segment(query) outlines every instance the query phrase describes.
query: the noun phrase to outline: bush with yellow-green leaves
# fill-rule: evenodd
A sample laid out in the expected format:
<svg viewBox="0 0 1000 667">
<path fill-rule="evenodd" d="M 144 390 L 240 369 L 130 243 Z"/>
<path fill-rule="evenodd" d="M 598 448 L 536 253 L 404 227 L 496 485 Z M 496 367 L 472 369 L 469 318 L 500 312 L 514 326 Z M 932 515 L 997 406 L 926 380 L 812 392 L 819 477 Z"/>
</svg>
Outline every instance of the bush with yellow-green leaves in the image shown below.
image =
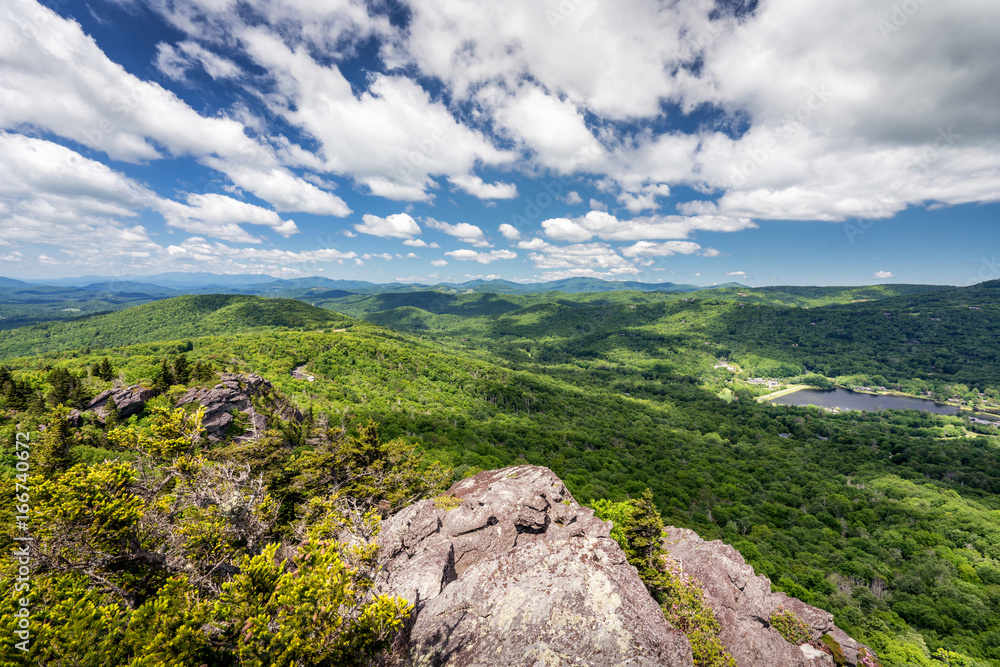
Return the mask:
<svg viewBox="0 0 1000 667">
<path fill-rule="evenodd" d="M 29 592 L 0 591 L 0 634 L 14 638 L 21 596 L 31 601 L 31 649 L 21 657 L 12 645 L 4 648 L 1 664 L 167 667 L 222 665 L 290 667 L 374 664 L 384 655 L 412 608 L 404 599 L 370 595 L 381 502 L 399 503 L 415 494 L 438 492 L 425 475 L 413 489 L 418 474 L 413 447 L 401 442 L 381 443 L 373 424 L 362 428 L 358 438 L 333 448 L 349 465 L 339 467 L 348 483 L 311 486 L 312 497 L 299 507 L 295 525 L 279 525 L 279 502 L 248 464 L 209 461 L 201 449 L 201 413 L 155 407 L 143 425 L 118 426 L 110 431 L 108 440 L 117 450 L 136 453 L 131 460 L 106 460 L 92 465 L 52 466 L 30 479 L 34 507 L 31 587 Z M 6 558 L 0 565 L 5 580 L 15 574 L 17 562 Z M 299 475 L 316 470 L 299 466 Z"/>
</svg>

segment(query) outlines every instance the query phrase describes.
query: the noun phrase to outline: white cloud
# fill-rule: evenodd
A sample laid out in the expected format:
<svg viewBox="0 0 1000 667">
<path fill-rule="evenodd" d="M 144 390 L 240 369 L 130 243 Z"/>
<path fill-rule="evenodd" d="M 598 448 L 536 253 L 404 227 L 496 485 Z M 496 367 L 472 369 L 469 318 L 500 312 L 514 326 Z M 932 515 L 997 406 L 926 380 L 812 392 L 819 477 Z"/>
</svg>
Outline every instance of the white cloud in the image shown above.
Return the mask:
<svg viewBox="0 0 1000 667">
<path fill-rule="evenodd" d="M 482 134 L 458 123 L 442 103 L 431 100 L 430 95 L 414 81 L 401 75 L 373 74 L 367 89 L 359 97 L 354 94 L 350 83 L 335 65 L 324 66 L 316 62 L 305 47 L 291 48 L 278 36 L 261 28 L 247 28 L 239 35 L 249 56 L 272 77 L 276 92 L 267 98 L 273 112 L 315 137 L 321 145 L 318 155 L 323 170 L 352 177 L 376 195 L 398 200 L 429 201 L 433 174 L 459 178 L 468 174 L 476 164 L 495 165 L 509 163 L 514 157 L 513 153 L 495 148 Z"/>
<path fill-rule="evenodd" d="M 484 264 L 491 263 L 500 260 L 507 260 L 516 258 L 518 254 L 509 250 L 495 250 L 488 252 L 480 252 L 467 249 L 461 249 L 447 252 L 444 254 L 450 256 L 454 259 L 461 261 L 475 261 Z"/>
<path fill-rule="evenodd" d="M 408 246 L 415 247 L 420 247 L 439 248 L 440 246 L 435 242 L 429 244 L 421 239 L 409 239 L 404 241 L 403 240 L 403 244 Z"/>
<path fill-rule="evenodd" d="M 160 201 L 157 206 L 169 225 L 202 235 L 206 235 L 221 239 L 240 242 L 259 243 L 259 239 L 248 234 L 240 225 L 242 223 L 267 226 L 283 237 L 289 237 L 299 231 L 293 220 L 284 220 L 273 211 L 219 194 L 192 194 L 187 197 L 187 205 L 167 200 Z"/>
<path fill-rule="evenodd" d="M 506 89 L 490 87 L 479 92 L 479 99 L 508 134 L 521 140 L 524 146 L 534 152 L 539 163 L 544 166 L 565 173 L 577 170 L 591 171 L 596 168 L 604 153 L 603 148 L 586 126 L 583 116 L 571 102 L 558 99 L 533 86 L 525 86 L 512 95 Z"/>
<path fill-rule="evenodd" d="M 477 247 L 493 247 L 485 238 L 482 230 L 477 226 L 467 223 L 461 223 L 451 224 L 439 221 L 433 218 L 426 218 L 424 221 L 429 228 L 439 231 L 459 239 L 461 241 Z"/>
<path fill-rule="evenodd" d="M 355 224 L 354 229 L 358 232 L 384 238 L 392 238 L 411 239 L 422 232 L 415 220 L 409 215 L 405 213 L 389 214 L 385 219 L 371 214 L 366 214 L 362 216 L 363 223 Z"/>
<path fill-rule="evenodd" d="M 665 184 L 651 184 L 642 187 L 639 192 L 624 192 L 619 195 L 617 199 L 630 213 L 637 214 L 646 210 L 654 210 L 660 208 L 655 198 L 663 196 L 667 196 L 671 193 L 669 186 Z"/>
<path fill-rule="evenodd" d="M 712 258 L 716 257 L 725 256 L 718 249 L 709 247 L 703 250 L 699 255 L 703 257 L 707 257 Z"/>
<path fill-rule="evenodd" d="M 569 191 L 563 200 L 570 205 L 575 205 L 579 204 L 583 202 L 582 198 L 577 191 Z"/>
<path fill-rule="evenodd" d="M 176 96 L 157 84 L 142 81 L 108 58 L 79 25 L 30 0 L 11 0 L 0 20 L 0 61 L 4 62 L 4 85 L 0 92 L 0 126 L 9 128 L 27 126 L 42 128 L 124 161 L 139 162 L 161 157 L 160 145 L 174 155 L 195 155 L 253 153 L 255 143 L 244 135 L 242 124 L 224 117 L 204 118 Z M 21 25 L 40 24 L 33 39 L 22 38 Z"/>
<path fill-rule="evenodd" d="M 430 264 L 436 267 L 442 267 L 448 265 L 448 264 L 447 260 L 439 259 L 435 260 L 432 260 Z"/>
<path fill-rule="evenodd" d="M 564 246 L 550 246 L 539 252 L 531 253 L 529 257 L 536 267 L 543 269 L 588 269 L 609 271 L 613 274 L 639 273 L 640 271 L 633 263 L 619 255 L 616 251 L 606 244 L 600 243 L 589 243 Z"/>
<path fill-rule="evenodd" d="M 519 230 L 512 225 L 504 223 L 499 225 L 498 229 L 503 236 L 509 240 L 516 240 L 522 237 Z"/>
<path fill-rule="evenodd" d="M 449 177 L 449 181 L 460 188 L 467 193 L 472 195 L 480 199 L 512 199 L 517 197 L 517 188 L 515 184 L 499 182 L 492 184 L 486 184 L 480 177 L 472 175 L 461 175 Z"/>
<path fill-rule="evenodd" d="M 300 212 L 341 217 L 349 215 L 352 211 L 342 199 L 296 176 L 286 168 L 278 166 L 267 167 L 260 164 L 241 164 L 237 162 L 212 158 L 206 158 L 205 164 L 226 173 L 236 185 L 250 192 L 273 205 L 278 212 Z"/>
<path fill-rule="evenodd" d="M 109 59 L 79 25 L 30 0 L 11 0 L 0 20 L 0 62 L 4 62 L 4 84 L 0 88 L 0 128 L 37 128 L 72 140 L 121 161 L 139 163 L 174 156 L 192 156 L 230 176 L 238 186 L 275 205 L 279 211 L 298 211 L 343 216 L 351 212 L 342 200 L 311 185 L 280 166 L 272 148 L 246 136 L 244 124 L 227 116 L 204 117 L 173 93 L 155 83 L 143 81 Z M 194 44 L 186 49 L 208 63 L 208 52 Z M 34 38 L 25 39 L 20 28 L 24 25 L 35 26 Z M 225 69 L 225 65 L 212 60 L 217 75 Z"/>
<path fill-rule="evenodd" d="M 724 275 L 731 276 L 737 276 L 744 277 L 747 275 L 746 272 L 742 271 L 735 271 L 733 272 L 728 272 Z"/>
<path fill-rule="evenodd" d="M 593 233 L 585 228 L 577 222 L 566 218 L 555 218 L 543 221 L 541 224 L 545 234 L 549 238 L 556 241 L 562 241 L 577 242 L 589 240 L 593 237 Z"/>
<path fill-rule="evenodd" d="M 412 61 L 425 73 L 443 80 L 460 99 L 484 84 L 498 82 L 512 91 L 523 79 L 531 79 L 575 104 L 608 118 L 621 119 L 658 114 L 660 101 L 671 96 L 677 88 L 670 71 L 690 59 L 694 40 L 715 5 L 708 0 L 695 0 L 668 6 L 636 0 L 623 0 L 613 3 L 511 0 L 501 3 L 443 0 L 432 3 L 411 3 L 412 21 L 400 43 L 383 51 L 390 65 Z"/>
<path fill-rule="evenodd" d="M 696 243 L 688 241 L 670 241 L 659 243 L 647 241 L 640 241 L 633 245 L 622 249 L 622 254 L 627 257 L 655 257 L 670 256 L 676 254 L 693 254 L 701 250 L 701 246 Z"/>
<path fill-rule="evenodd" d="M 888 271 L 881 270 L 876 272 L 870 277 L 873 279 L 880 279 L 878 280 L 886 279 L 890 279 L 895 277 L 892 272 Z"/>
<path fill-rule="evenodd" d="M 540 250 L 551 247 L 549 243 L 538 237 L 524 240 L 517 243 L 517 247 L 520 249 L 531 250 Z"/>
<path fill-rule="evenodd" d="M 194 67 L 200 67 L 214 79 L 224 79 L 235 78 L 241 75 L 241 71 L 237 65 L 230 60 L 208 50 L 193 41 L 183 41 L 174 46 L 167 43 L 161 43 L 157 45 L 157 51 L 156 64 L 158 69 L 171 79 L 178 80 L 184 80 L 188 70 Z"/>
<path fill-rule="evenodd" d="M 653 239 L 684 239 L 697 230 L 721 232 L 729 232 L 758 227 L 753 221 L 745 217 L 740 218 L 720 215 L 670 216 L 650 216 L 623 220 L 603 211 L 591 211 L 584 216 L 576 219 L 559 218 L 546 220 L 541 223 L 546 236 L 552 240 L 578 242 L 589 240 L 595 236 L 605 240 L 630 241 Z"/>
</svg>

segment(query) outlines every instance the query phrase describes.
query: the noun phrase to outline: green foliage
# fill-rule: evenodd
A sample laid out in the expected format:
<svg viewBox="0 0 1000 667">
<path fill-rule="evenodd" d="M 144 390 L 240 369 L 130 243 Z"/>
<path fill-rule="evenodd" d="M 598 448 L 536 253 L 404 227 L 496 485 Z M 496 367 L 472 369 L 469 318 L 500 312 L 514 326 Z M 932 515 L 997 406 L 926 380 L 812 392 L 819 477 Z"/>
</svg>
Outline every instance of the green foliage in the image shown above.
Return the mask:
<svg viewBox="0 0 1000 667">
<path fill-rule="evenodd" d="M 796 645 L 800 645 L 809 642 L 811 636 L 808 626 L 792 612 L 780 607 L 779 609 L 771 613 L 769 620 L 771 626 L 775 629 L 789 642 Z"/>
<path fill-rule="evenodd" d="M 836 667 L 845 667 L 846 663 L 846 659 L 843 652 L 842 646 L 829 634 L 823 634 L 820 639 L 823 645 L 827 647 L 832 657 Z"/>
<path fill-rule="evenodd" d="M 181 408 L 171 409 L 150 405 L 151 416 L 147 432 L 128 426 L 118 427 L 108 433 L 109 442 L 116 446 L 126 449 L 140 451 L 160 460 L 171 460 L 182 454 L 190 452 L 203 433 L 202 422 L 205 412 L 203 406 L 192 413 Z"/>
<path fill-rule="evenodd" d="M 65 470 L 69 462 L 69 452 L 72 439 L 72 429 L 68 421 L 69 409 L 61 405 L 48 411 L 46 428 L 35 448 L 35 464 L 37 471 L 44 475 L 49 476 L 59 473 Z"/>
<path fill-rule="evenodd" d="M 463 503 L 462 499 L 449 495 L 440 495 L 433 498 L 435 508 L 449 511 L 458 507 Z"/>
<path fill-rule="evenodd" d="M 115 376 L 115 370 L 106 356 L 105 356 L 100 363 L 95 364 L 91 367 L 91 371 L 94 376 L 104 381 L 112 381 Z"/>
<path fill-rule="evenodd" d="M 36 483 L 35 498 L 35 511 L 39 526 L 38 538 L 59 544 L 58 557 L 76 562 L 85 561 L 100 554 L 111 558 L 124 551 L 133 528 L 143 515 L 145 502 L 133 493 L 132 486 L 137 476 L 129 464 L 115 462 L 105 462 L 92 467 L 77 465 L 56 479 L 40 480 Z"/>
<path fill-rule="evenodd" d="M 305 496 L 335 493 L 353 498 L 366 507 L 379 507 L 385 513 L 394 512 L 421 497 L 433 494 L 443 489 L 450 479 L 450 474 L 438 463 L 424 466 L 423 457 L 414 444 L 400 438 L 385 441 L 380 437 L 378 425 L 371 418 L 352 435 L 343 435 L 336 431 L 329 429 L 312 443 L 314 448 L 303 452 L 289 467 L 293 475 L 291 489 Z"/>
<path fill-rule="evenodd" d="M 368 600 L 366 582 L 358 580 L 356 572 L 343 564 L 336 546 L 323 542 L 310 542 L 300 549 L 292 571 L 284 571 L 284 563 L 275 563 L 276 545 L 271 545 L 259 555 L 239 562 L 240 573 L 224 586 L 214 613 L 230 628 L 225 638 L 236 646 L 235 653 L 241 664 L 250 667 L 293 667 L 299 665 L 355 665 L 374 664 L 380 654 L 386 650 L 393 635 L 411 611 L 412 606 L 402 600 L 380 595 Z"/>
<path fill-rule="evenodd" d="M 636 567 L 641 578 L 653 596 L 661 606 L 668 621 L 687 636 L 691 645 L 695 664 L 699 667 L 735 667 L 735 661 L 718 639 L 720 626 L 697 583 L 684 573 L 679 564 L 668 557 L 662 544 L 664 526 L 661 517 L 652 502 L 652 493 L 648 490 L 639 498 L 617 503 L 602 499 L 594 502 L 595 516 L 614 523 L 611 534 L 625 552 L 629 562 Z"/>
<path fill-rule="evenodd" d="M 350 324 L 349 318 L 290 299 L 269 299 L 255 296 L 217 295 L 182 296 L 137 306 L 120 312 L 97 314 L 68 322 L 53 322 L 0 332 L 0 358 L 85 347 L 102 348 L 139 343 L 145 341 L 176 340 L 214 334 L 274 329 L 315 329 L 334 326 L 341 327 Z M 178 352 L 188 351 L 182 343 Z"/>
</svg>

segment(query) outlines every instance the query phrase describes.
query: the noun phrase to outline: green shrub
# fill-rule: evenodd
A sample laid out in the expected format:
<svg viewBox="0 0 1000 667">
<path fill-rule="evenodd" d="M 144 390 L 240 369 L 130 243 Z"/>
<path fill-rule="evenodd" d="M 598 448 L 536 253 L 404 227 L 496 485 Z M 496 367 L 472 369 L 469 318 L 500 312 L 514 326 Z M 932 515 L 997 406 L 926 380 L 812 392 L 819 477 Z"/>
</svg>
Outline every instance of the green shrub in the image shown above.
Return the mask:
<svg viewBox="0 0 1000 667">
<path fill-rule="evenodd" d="M 843 667 L 847 663 L 841 645 L 833 637 L 828 634 L 824 634 L 819 640 L 829 649 L 834 661 L 836 667 Z"/>
<path fill-rule="evenodd" d="M 806 643 L 810 640 L 810 634 L 809 627 L 793 613 L 780 606 L 778 611 L 772 613 L 770 617 L 770 623 L 786 640 L 793 644 L 798 645 Z"/>
<path fill-rule="evenodd" d="M 688 576 L 684 574 L 680 564 L 668 558 L 662 544 L 664 526 L 659 513 L 652 501 L 651 493 L 648 489 L 642 497 L 616 503 L 603 499 L 594 502 L 595 515 L 614 524 L 611 534 L 625 552 L 630 564 L 634 565 L 647 588 L 660 605 L 668 621 L 687 636 L 692 648 L 694 663 L 697 667 L 736 667 L 735 661 L 717 637 L 721 628 L 711 609 L 704 600 L 703 590 Z"/>
</svg>

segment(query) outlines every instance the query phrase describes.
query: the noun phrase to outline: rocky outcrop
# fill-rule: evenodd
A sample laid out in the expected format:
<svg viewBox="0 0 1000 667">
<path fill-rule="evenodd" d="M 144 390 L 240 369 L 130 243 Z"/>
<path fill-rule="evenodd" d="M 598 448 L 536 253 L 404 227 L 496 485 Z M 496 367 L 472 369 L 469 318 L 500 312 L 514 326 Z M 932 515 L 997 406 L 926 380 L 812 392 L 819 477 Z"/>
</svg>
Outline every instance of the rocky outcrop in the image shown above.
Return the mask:
<svg viewBox="0 0 1000 667">
<path fill-rule="evenodd" d="M 763 575 L 757 575 L 735 548 L 718 541 L 705 542 L 692 530 L 668 527 L 664 544 L 673 559 L 681 563 L 684 572 L 700 585 L 721 626 L 720 638 L 740 667 L 758 667 L 766 665 L 780 665 L 784 667 L 833 667 L 835 663 L 830 655 L 819 648 L 822 635 L 828 634 L 840 644 L 847 663 L 853 666 L 857 664 L 859 644 L 834 624 L 830 613 L 780 593 L 771 593 L 771 581 Z M 771 614 L 782 609 L 794 614 L 808 626 L 815 646 L 808 643 L 798 646 L 787 641 L 770 623 Z"/>
<path fill-rule="evenodd" d="M 579 506 L 554 472 L 537 466 L 519 466 L 479 474 L 455 484 L 449 491 L 450 501 L 425 500 L 407 508 L 384 523 L 379 539 L 381 557 L 377 591 L 404 597 L 416 606 L 401 640 L 413 665 L 574 665 L 685 666 L 693 664 L 688 639 L 670 626 L 616 542 L 609 537 L 611 525 L 594 517 L 592 510 Z"/>
<path fill-rule="evenodd" d="M 276 392 L 270 382 L 258 375 L 248 374 L 222 373 L 220 377 L 220 382 L 210 389 L 192 388 L 177 401 L 177 407 L 194 402 L 206 408 L 203 424 L 206 438 L 210 443 L 218 443 L 224 439 L 229 428 L 235 420 L 234 413 L 241 412 L 246 415 L 248 424 L 245 433 L 237 436 L 234 440 L 242 442 L 259 439 L 266 432 L 268 425 L 268 416 L 259 411 L 257 407 L 286 421 L 303 421 L 303 415 L 288 399 Z"/>
<path fill-rule="evenodd" d="M 147 401 L 155 395 L 154 390 L 138 385 L 117 387 L 103 391 L 92 399 L 82 411 L 74 410 L 69 414 L 70 421 L 76 425 L 80 424 L 83 413 L 91 412 L 96 416 L 99 422 L 103 424 L 107 416 L 109 400 L 114 399 L 119 419 L 126 419 L 141 412 L 144 408 Z"/>
</svg>

